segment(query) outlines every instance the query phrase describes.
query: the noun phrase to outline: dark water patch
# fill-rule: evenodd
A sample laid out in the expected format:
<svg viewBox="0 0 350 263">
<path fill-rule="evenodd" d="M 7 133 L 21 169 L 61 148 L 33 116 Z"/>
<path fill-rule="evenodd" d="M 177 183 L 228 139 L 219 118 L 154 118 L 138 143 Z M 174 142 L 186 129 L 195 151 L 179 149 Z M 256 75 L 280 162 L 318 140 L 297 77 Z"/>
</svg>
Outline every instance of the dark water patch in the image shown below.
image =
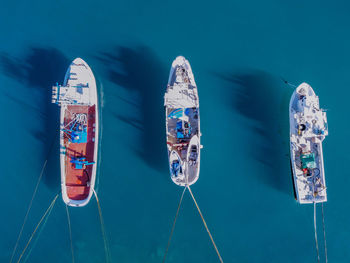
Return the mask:
<svg viewBox="0 0 350 263">
<path fill-rule="evenodd" d="M 45 113 L 41 111 L 41 109 L 40 108 L 25 100 L 17 97 L 8 93 L 3 94 L 9 99 L 19 105 L 23 108 L 25 108 L 31 111 L 35 111 L 40 117 L 45 117 Z"/>
<path fill-rule="evenodd" d="M 1 57 L 1 64 L 3 73 L 8 76 L 21 82 L 24 82 L 25 80 L 26 71 L 28 67 L 21 59 L 14 57 L 11 56 L 6 53 L 2 53 L 0 59 Z"/>
<path fill-rule="evenodd" d="M 288 105 L 287 99 L 292 92 L 281 79 L 263 71 L 255 70 L 249 70 L 245 71 L 238 71 L 228 75 L 218 76 L 227 82 L 229 103 L 233 109 L 248 120 L 244 125 L 244 129 L 248 129 L 253 136 L 246 135 L 246 143 L 249 154 L 262 164 L 266 167 L 257 175 L 258 179 L 270 186 L 284 193 L 290 194 L 292 190 L 292 183 L 290 179 L 289 158 L 289 128 Z"/>
<path fill-rule="evenodd" d="M 118 99 L 125 102 L 126 103 L 136 108 L 139 108 L 139 104 L 138 104 L 135 102 L 127 99 L 120 96 L 117 96 Z"/>
<path fill-rule="evenodd" d="M 166 148 L 164 111 L 163 98 L 166 88 L 168 73 L 167 67 L 165 67 L 155 53 L 148 46 L 140 46 L 136 48 L 131 48 L 119 46 L 108 52 L 104 52 L 100 54 L 99 60 L 106 66 L 108 79 L 115 84 L 130 92 L 131 96 L 136 96 L 134 100 L 122 99 L 128 101 L 129 104 L 135 107 L 138 115 L 136 119 L 131 116 L 126 112 L 115 114 L 118 119 L 127 123 L 136 129 L 141 131 L 141 136 L 137 139 L 139 148 L 137 154 L 151 167 L 160 172 L 167 172 L 167 157 Z"/>
<path fill-rule="evenodd" d="M 143 132 L 144 130 L 142 124 L 142 123 L 138 118 L 130 117 L 126 117 L 122 115 L 116 114 L 114 114 L 114 117 L 122 121 L 139 130 Z"/>
<path fill-rule="evenodd" d="M 44 175 L 44 181 L 50 188 L 56 188 L 59 184 L 59 146 L 58 142 L 59 120 L 59 108 L 55 105 L 51 103 L 51 87 L 57 82 L 62 82 L 67 68 L 70 62 L 59 50 L 49 47 L 30 47 L 22 57 L 15 57 L 5 53 L 0 54 L 0 63 L 3 73 L 7 76 L 21 83 L 26 90 L 32 95 L 22 101 L 21 94 L 16 91 L 16 96 L 9 95 L 12 99 L 21 104 L 26 105 L 28 109 L 34 109 L 43 121 L 43 128 L 38 130 L 34 129 L 29 131 L 33 137 L 43 142 L 44 151 L 44 158 L 49 158 L 46 172 Z M 37 103 L 37 105 L 31 105 L 31 103 Z"/>
<path fill-rule="evenodd" d="M 31 130 L 30 132 L 34 138 L 36 138 L 38 140 L 42 140 L 42 138 L 43 138 L 47 135 L 43 132 L 39 131 L 35 129 Z"/>
</svg>

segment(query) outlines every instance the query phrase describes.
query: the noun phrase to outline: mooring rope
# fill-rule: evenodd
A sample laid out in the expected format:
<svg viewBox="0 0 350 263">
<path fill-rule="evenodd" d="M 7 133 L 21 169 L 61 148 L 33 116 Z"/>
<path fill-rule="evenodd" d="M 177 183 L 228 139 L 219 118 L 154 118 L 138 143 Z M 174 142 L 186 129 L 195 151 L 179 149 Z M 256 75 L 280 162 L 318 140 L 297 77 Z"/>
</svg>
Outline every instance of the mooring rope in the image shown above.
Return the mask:
<svg viewBox="0 0 350 263">
<path fill-rule="evenodd" d="M 96 199 L 98 207 L 100 221 L 102 234 L 104 242 L 104 246 L 105 252 L 106 261 L 107 263 L 111 262 L 111 258 L 110 253 L 108 242 L 106 234 L 104 222 L 102 214 L 102 212 L 100 204 L 96 191 L 94 189 L 94 192 Z"/>
<path fill-rule="evenodd" d="M 10 263 L 12 263 L 13 259 L 19 243 L 21 237 L 26 223 L 33 203 L 33 201 L 35 197 L 40 183 L 45 169 L 47 164 L 47 160 L 49 159 L 46 159 L 42 168 L 41 171 L 40 175 L 38 179 L 31 199 L 29 205 L 27 209 L 26 215 L 25 215 L 23 223 L 21 228 L 16 242 L 11 256 Z"/>
<path fill-rule="evenodd" d="M 314 228 L 315 236 L 315 240 L 317 255 L 318 263 L 320 263 L 320 258 L 319 249 L 317 237 L 317 232 L 316 217 L 316 203 L 314 200 Z"/>
<path fill-rule="evenodd" d="M 167 247 L 164 255 L 163 260 L 162 262 L 164 263 L 165 262 L 168 251 L 168 250 L 170 246 L 171 241 L 175 226 L 180 209 L 183 198 L 185 192 L 187 187 L 184 187 L 184 189 L 181 196 L 177 209 L 177 210 L 172 227 L 170 235 L 168 241 Z"/>
<path fill-rule="evenodd" d="M 45 227 L 49 217 L 53 209 L 53 207 L 52 206 L 46 217 L 38 232 L 38 235 L 37 233 L 36 238 L 33 244 L 30 248 L 27 254 L 22 262 L 25 263 L 29 258 L 31 254 L 31 253 L 36 246 L 37 243 L 42 232 Z"/>
<path fill-rule="evenodd" d="M 286 84 L 294 89 L 298 87 L 297 86 L 288 82 L 288 81 L 281 77 L 282 81 Z"/>
<path fill-rule="evenodd" d="M 53 207 L 59 195 L 59 192 L 54 198 L 50 205 L 47 209 L 44 214 L 41 218 L 39 222 L 35 228 L 28 241 L 25 247 L 20 255 L 18 260 L 17 263 L 19 263 L 21 260 L 25 252 L 32 240 L 34 236 L 42 222 L 48 214 L 49 214 Z"/>
<path fill-rule="evenodd" d="M 74 251 L 72 238 L 72 234 L 71 225 L 69 212 L 67 204 L 66 206 L 66 211 L 68 223 L 69 234 L 70 238 L 70 245 L 71 249 L 72 261 L 73 263 L 75 262 L 74 257 Z"/>
<path fill-rule="evenodd" d="M 327 249 L 326 238 L 325 225 L 324 212 L 323 205 L 323 201 L 321 205 L 322 211 L 322 217 L 323 229 L 324 241 L 325 257 L 326 263 L 328 263 Z"/>
<path fill-rule="evenodd" d="M 213 238 L 211 234 L 204 218 L 193 194 L 191 190 L 189 185 L 187 185 L 187 187 L 192 197 L 194 202 L 201 217 L 204 225 L 210 238 L 213 245 L 215 249 L 221 263 L 223 263 L 222 257 L 221 256 L 215 243 Z"/>
<path fill-rule="evenodd" d="M 52 149 L 56 138 L 57 138 L 57 133 L 56 131 L 56 135 L 51 143 L 46 159 L 42 168 L 33 193 L 25 216 L 22 224 L 21 229 L 18 236 L 11 256 L 10 263 L 12 263 L 14 257 L 19 243 L 21 237 L 30 212 L 32 207 L 33 201 L 35 197 L 42 178 L 48 161 L 48 157 L 51 152 Z"/>
</svg>

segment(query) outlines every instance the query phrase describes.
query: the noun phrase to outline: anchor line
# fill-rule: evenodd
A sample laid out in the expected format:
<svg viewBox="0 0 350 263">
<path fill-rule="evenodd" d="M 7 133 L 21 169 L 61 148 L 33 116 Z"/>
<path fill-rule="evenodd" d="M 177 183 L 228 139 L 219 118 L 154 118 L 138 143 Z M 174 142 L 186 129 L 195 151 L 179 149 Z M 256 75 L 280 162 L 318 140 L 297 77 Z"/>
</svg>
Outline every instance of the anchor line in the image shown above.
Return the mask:
<svg viewBox="0 0 350 263">
<path fill-rule="evenodd" d="M 223 260 L 215 243 L 213 238 L 211 234 L 204 218 L 199 207 L 193 194 L 191 190 L 189 185 L 185 186 L 187 187 L 190 193 L 195 204 L 200 215 L 207 232 L 215 249 L 216 252 L 221 263 L 223 263 Z"/>
<path fill-rule="evenodd" d="M 104 242 L 104 246 L 105 252 L 106 261 L 107 263 L 111 262 L 111 260 L 110 251 L 106 234 L 104 222 L 102 214 L 102 210 L 100 204 L 96 191 L 94 189 L 94 194 L 97 202 L 99 214 L 100 221 L 102 234 Z"/>
<path fill-rule="evenodd" d="M 11 256 L 10 263 L 12 263 L 14 256 L 17 250 L 18 245 L 24 229 L 24 227 L 27 221 L 29 214 L 30 213 L 34 198 L 35 198 L 38 188 L 40 183 L 47 163 L 47 159 L 46 159 L 42 168 L 40 175 L 38 179 L 28 207 L 26 213 L 25 217 L 23 222 L 18 236 L 16 242 Z"/>
<path fill-rule="evenodd" d="M 72 263 L 74 263 L 75 262 L 74 257 L 74 251 L 72 238 L 72 234 L 71 225 L 70 216 L 67 204 L 66 207 L 66 211 L 68 223 L 69 234 L 70 238 L 70 243 L 71 251 L 72 259 Z"/>
<path fill-rule="evenodd" d="M 57 193 L 56 195 L 45 212 L 44 214 L 39 221 L 30 237 L 27 243 L 19 257 L 18 261 L 16 262 L 18 263 L 20 262 L 24 254 L 32 240 L 35 235 L 35 234 L 43 221 L 44 220 L 46 216 L 50 214 L 52 209 L 53 208 L 56 201 L 60 193 Z"/>
<path fill-rule="evenodd" d="M 20 231 L 18 236 L 13 250 L 11 256 L 10 263 L 12 263 L 14 257 L 17 250 L 18 245 L 20 240 L 23 233 L 24 228 L 28 218 L 30 212 L 32 207 L 33 201 L 35 197 L 39 186 L 43 176 L 45 170 L 47 165 L 48 159 L 49 156 L 53 147 L 55 141 L 57 137 L 57 131 L 56 134 L 51 144 L 43 166 L 42 167 L 41 171 L 34 190 L 25 215 Z"/>
<path fill-rule="evenodd" d="M 320 263 L 320 256 L 318 243 L 317 236 L 317 232 L 316 217 L 316 203 L 314 200 L 314 226 L 315 238 L 315 242 L 317 254 L 318 263 Z"/>
<path fill-rule="evenodd" d="M 321 205 L 322 211 L 322 217 L 323 229 L 324 241 L 325 257 L 326 263 L 328 263 L 327 248 L 326 238 L 325 225 L 324 212 L 323 203 L 323 201 Z"/>
<path fill-rule="evenodd" d="M 283 82 L 294 89 L 298 87 L 297 86 L 293 84 L 290 83 L 282 77 L 280 77 Z"/>
<path fill-rule="evenodd" d="M 26 256 L 25 257 L 23 261 L 23 263 L 26 263 L 28 260 L 39 239 L 42 233 L 42 232 L 46 225 L 49 217 L 53 209 L 53 207 L 52 206 L 46 217 L 40 228 L 40 229 L 37 234 L 35 240 L 34 240 L 32 245 L 28 251 Z"/>
<path fill-rule="evenodd" d="M 180 209 L 184 194 L 187 188 L 188 187 L 184 187 L 184 189 L 181 196 L 177 209 L 177 210 L 173 223 L 170 235 L 168 241 L 167 247 L 164 255 L 163 260 L 162 262 L 164 263 L 165 262 L 169 247 L 170 247 L 170 245 L 172 237 L 175 227 L 175 226 Z"/>
</svg>

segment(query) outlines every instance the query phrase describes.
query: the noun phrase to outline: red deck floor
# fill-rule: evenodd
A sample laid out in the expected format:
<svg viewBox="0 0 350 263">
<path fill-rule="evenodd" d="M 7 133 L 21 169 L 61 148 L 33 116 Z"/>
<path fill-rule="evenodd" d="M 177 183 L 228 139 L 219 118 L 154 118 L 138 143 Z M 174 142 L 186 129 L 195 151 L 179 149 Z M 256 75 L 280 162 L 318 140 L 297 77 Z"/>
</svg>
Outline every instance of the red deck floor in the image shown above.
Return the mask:
<svg viewBox="0 0 350 263">
<path fill-rule="evenodd" d="M 69 105 L 65 113 L 65 117 L 64 124 L 67 125 L 70 121 L 71 123 L 74 113 L 86 113 L 88 117 L 87 128 L 87 143 L 73 143 L 68 140 L 68 135 L 64 140 L 64 144 L 66 148 L 66 156 L 65 161 L 66 171 L 66 180 L 67 194 L 70 199 L 77 200 L 83 200 L 87 198 L 89 194 L 90 190 L 90 183 L 92 172 L 92 165 L 85 166 L 84 169 L 79 170 L 75 169 L 74 165 L 70 162 L 72 158 L 70 157 L 86 157 L 86 161 L 93 162 L 94 149 L 95 145 L 93 139 L 95 135 L 94 127 L 96 114 L 95 113 L 95 106 L 89 106 Z"/>
</svg>

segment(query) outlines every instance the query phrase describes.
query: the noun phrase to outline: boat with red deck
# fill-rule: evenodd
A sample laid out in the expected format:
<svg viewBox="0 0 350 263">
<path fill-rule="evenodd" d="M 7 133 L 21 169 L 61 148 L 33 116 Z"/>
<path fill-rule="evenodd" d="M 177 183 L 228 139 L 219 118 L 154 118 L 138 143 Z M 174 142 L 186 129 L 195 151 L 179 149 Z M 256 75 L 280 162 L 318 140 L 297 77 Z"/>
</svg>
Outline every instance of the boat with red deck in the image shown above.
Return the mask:
<svg viewBox="0 0 350 263">
<path fill-rule="evenodd" d="M 57 104 L 61 107 L 60 120 L 60 155 L 61 177 L 62 197 L 66 205 L 80 207 L 86 205 L 93 195 L 96 177 L 98 149 L 98 131 L 99 125 L 97 92 L 95 79 L 92 71 L 85 61 L 80 58 L 76 58 L 71 64 L 68 69 L 62 86 L 57 84 L 53 87 L 52 102 Z"/>
</svg>

